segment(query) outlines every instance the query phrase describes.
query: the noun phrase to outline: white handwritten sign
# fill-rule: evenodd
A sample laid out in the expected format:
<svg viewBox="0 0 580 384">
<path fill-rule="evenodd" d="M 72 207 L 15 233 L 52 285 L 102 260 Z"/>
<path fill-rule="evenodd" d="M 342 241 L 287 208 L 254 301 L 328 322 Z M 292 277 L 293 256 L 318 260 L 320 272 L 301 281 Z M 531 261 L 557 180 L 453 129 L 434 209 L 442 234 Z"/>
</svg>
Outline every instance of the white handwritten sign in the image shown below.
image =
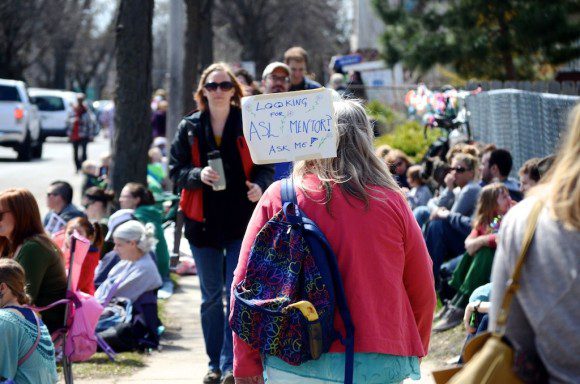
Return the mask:
<svg viewBox="0 0 580 384">
<path fill-rule="evenodd" d="M 314 90 L 243 97 L 242 102 L 243 128 L 245 137 L 248 144 L 253 162 L 257 164 L 264 164 L 302 160 L 336 157 L 337 140 L 338 136 L 332 101 L 332 91 L 322 88 Z"/>
</svg>

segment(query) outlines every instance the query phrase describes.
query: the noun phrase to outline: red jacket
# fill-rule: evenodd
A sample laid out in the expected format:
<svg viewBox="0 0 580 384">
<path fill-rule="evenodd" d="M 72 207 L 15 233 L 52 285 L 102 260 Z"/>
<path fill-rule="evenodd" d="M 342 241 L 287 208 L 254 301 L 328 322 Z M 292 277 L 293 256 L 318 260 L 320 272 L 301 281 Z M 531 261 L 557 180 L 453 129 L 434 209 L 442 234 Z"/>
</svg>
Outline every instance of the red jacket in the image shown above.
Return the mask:
<svg viewBox="0 0 580 384">
<path fill-rule="evenodd" d="M 370 352 L 396 355 L 421 357 L 427 354 L 434 311 L 436 303 L 432 265 L 421 231 L 404 197 L 398 193 L 378 186 L 372 194 L 381 197 L 381 201 L 370 199 L 370 207 L 366 211 L 362 202 L 351 197 L 347 200 L 341 190 L 336 186 L 332 190 L 331 215 L 322 204 L 315 202 L 325 200 L 322 192 L 309 192 L 312 198 L 307 198 L 301 191 L 297 191 L 299 205 L 305 214 L 318 224 L 336 253 L 348 303 L 355 327 L 355 352 Z M 264 194 L 254 212 L 245 234 L 232 286 L 236 286 L 245 276 L 250 249 L 259 230 L 281 207 L 279 182 L 275 182 Z M 263 372 L 259 354 L 234 334 L 234 376 L 239 377 L 257 376 Z M 305 182 L 313 190 L 318 190 L 319 181 L 312 175 Z M 331 347 L 330 352 L 344 352 L 343 346 L 337 340 Z M 335 313 L 335 327 L 344 334 L 344 329 L 339 315 Z"/>
</svg>

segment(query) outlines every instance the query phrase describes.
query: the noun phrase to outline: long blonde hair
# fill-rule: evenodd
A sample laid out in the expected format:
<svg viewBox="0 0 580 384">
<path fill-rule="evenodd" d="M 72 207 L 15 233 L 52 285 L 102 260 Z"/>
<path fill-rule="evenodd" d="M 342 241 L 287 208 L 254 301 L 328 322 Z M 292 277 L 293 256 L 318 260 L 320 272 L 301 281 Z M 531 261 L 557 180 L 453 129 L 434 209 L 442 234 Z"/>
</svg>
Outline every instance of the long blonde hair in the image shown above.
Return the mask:
<svg viewBox="0 0 580 384">
<path fill-rule="evenodd" d="M 308 189 L 303 185 L 302 181 L 307 174 L 316 175 L 322 183 L 322 187 L 327 194 L 324 202 L 327 206 L 331 199 L 332 185 L 337 184 L 349 195 L 363 201 L 368 209 L 369 203 L 369 190 L 374 186 L 386 187 L 402 194 L 400 189 L 387 168 L 386 164 L 375 155 L 372 142 L 373 134 L 368 118 L 360 102 L 352 100 L 341 100 L 333 102 L 338 128 L 338 138 L 337 157 L 332 158 L 297 161 L 294 165 L 293 176 L 296 183 L 307 193 Z"/>
<path fill-rule="evenodd" d="M 537 187 L 531 190 L 531 194 L 538 196 L 547 202 L 555 218 L 563 224 L 566 229 L 580 231 L 580 186 L 578 181 L 580 177 L 580 104 L 577 104 L 572 110 L 569 117 L 569 124 L 567 132 L 562 138 L 559 150 L 553 165 Z"/>
<path fill-rule="evenodd" d="M 489 226 L 489 225 L 497 214 L 498 208 L 498 198 L 503 193 L 509 193 L 508 189 L 502 183 L 497 182 L 484 186 L 478 198 L 476 209 L 473 222 L 473 228 L 476 229 L 481 226 Z"/>
</svg>

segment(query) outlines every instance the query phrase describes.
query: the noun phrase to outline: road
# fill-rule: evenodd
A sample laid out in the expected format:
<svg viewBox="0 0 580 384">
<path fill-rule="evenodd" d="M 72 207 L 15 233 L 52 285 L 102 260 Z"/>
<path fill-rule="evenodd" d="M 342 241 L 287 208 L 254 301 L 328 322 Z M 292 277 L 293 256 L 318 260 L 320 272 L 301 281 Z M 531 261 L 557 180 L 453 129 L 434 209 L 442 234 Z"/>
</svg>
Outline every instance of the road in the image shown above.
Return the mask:
<svg viewBox="0 0 580 384">
<path fill-rule="evenodd" d="M 42 217 L 48 211 L 45 200 L 46 189 L 53 180 L 63 180 L 68 182 L 74 187 L 73 203 L 79 206 L 81 197 L 81 187 L 83 180 L 82 174 L 76 174 L 72 156 L 72 145 L 64 138 L 48 138 L 44 145 L 42 159 L 25 162 L 16 161 L 16 152 L 10 148 L 0 147 L 0 191 L 9 188 L 21 187 L 29 189 L 37 199 Z M 99 161 L 101 155 L 109 150 L 109 141 L 101 136 L 98 136 L 93 143 L 88 144 L 88 158 Z"/>
</svg>

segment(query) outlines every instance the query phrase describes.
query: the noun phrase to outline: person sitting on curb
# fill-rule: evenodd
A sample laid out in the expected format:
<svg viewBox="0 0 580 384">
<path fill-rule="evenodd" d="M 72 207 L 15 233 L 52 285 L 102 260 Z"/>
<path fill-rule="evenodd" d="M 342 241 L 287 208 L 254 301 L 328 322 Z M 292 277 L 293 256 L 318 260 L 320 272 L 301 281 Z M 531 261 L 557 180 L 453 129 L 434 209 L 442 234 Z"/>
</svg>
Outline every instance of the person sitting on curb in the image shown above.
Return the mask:
<svg viewBox="0 0 580 384">
<path fill-rule="evenodd" d="M 53 234 L 63 229 L 67 222 L 73 218 L 78 217 L 86 217 L 84 213 L 72 203 L 73 195 L 73 189 L 71 185 L 65 181 L 58 180 L 51 183 L 47 191 L 47 205 L 50 210 L 46 215 L 43 221 L 43 224 L 47 231 Z M 54 217 L 56 214 L 57 218 Z"/>
</svg>

